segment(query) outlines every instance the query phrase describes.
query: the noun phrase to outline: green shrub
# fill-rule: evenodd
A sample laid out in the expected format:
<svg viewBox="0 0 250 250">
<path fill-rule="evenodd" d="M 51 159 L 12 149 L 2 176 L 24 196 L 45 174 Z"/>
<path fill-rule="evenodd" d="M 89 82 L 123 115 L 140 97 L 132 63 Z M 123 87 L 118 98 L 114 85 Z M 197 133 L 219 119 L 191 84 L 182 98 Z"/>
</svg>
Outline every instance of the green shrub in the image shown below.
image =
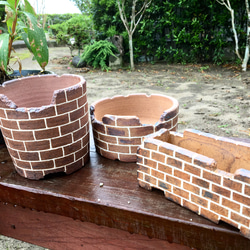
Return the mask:
<svg viewBox="0 0 250 250">
<path fill-rule="evenodd" d="M 115 56 L 115 54 L 113 54 L 118 52 L 116 47 L 111 43 L 106 40 L 99 40 L 101 41 L 96 41 L 91 45 L 86 46 L 81 56 L 82 60 L 87 62 L 87 64 L 88 64 L 94 67 L 94 68 L 101 67 L 102 70 L 109 70 L 108 64 L 109 56 Z"/>
<path fill-rule="evenodd" d="M 212 62 L 218 64 L 224 63 L 229 55 L 231 60 L 235 60 L 234 45 L 234 41 L 231 23 L 231 19 L 229 11 L 214 0 L 154 0 L 145 12 L 145 17 L 140 22 L 133 36 L 134 54 L 134 58 L 139 61 L 143 58 L 149 59 L 153 58 L 157 59 L 164 60 L 170 63 L 183 63 Z M 94 24 L 99 38 L 104 39 L 113 34 L 121 34 L 125 30 L 118 11 L 115 0 L 92 0 L 92 12 Z M 245 48 L 246 34 L 246 25 L 247 15 L 244 0 L 230 0 L 233 9 L 235 13 L 235 24 L 238 35 L 240 52 L 243 54 Z M 128 39 L 124 36 L 124 47 L 126 57 L 129 51 L 128 44 Z M 125 1 L 125 9 L 129 7 L 132 1 Z M 127 16 L 128 20 L 131 17 Z"/>
<path fill-rule="evenodd" d="M 92 21 L 88 16 L 84 16 L 81 14 L 77 15 L 75 15 L 70 19 L 60 24 L 51 25 L 50 27 L 52 31 L 52 32 L 56 37 L 57 42 L 59 43 L 68 44 L 70 45 L 70 38 L 74 38 L 75 39 L 74 48 L 81 49 L 84 44 L 88 44 L 93 36 L 94 36 L 94 32 L 92 28 Z"/>
</svg>

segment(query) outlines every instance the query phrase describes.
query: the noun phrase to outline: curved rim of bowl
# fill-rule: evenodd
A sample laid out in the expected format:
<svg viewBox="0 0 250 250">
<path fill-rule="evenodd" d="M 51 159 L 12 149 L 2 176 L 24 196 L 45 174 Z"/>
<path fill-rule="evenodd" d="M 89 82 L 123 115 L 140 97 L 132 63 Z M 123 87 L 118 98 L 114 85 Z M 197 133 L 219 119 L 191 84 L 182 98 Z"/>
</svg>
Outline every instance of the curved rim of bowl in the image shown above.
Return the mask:
<svg viewBox="0 0 250 250">
<path fill-rule="evenodd" d="M 82 76 L 73 74 L 63 74 L 59 76 L 60 75 L 54 74 L 47 74 L 43 75 L 36 75 L 19 78 L 14 79 L 4 82 L 0 87 L 0 91 L 2 87 L 3 88 L 6 88 L 4 87 L 9 86 L 25 79 L 30 79 L 35 78 L 33 79 L 39 78 L 58 77 L 58 78 L 66 76 L 78 77 L 79 78 L 79 82 L 67 87 L 63 88 L 55 89 L 53 92 L 51 102 L 49 105 L 45 105 L 43 106 L 48 106 L 55 105 L 54 101 L 58 92 L 67 90 L 72 88 L 80 84 L 83 86 L 85 83 L 86 85 L 86 81 Z M 8 96 L 0 93 L 0 102 L 5 103 L 6 107 L 13 109 L 19 108 L 18 107 L 15 103 L 15 102 L 8 98 Z"/>
<path fill-rule="evenodd" d="M 155 126 L 159 123 L 158 122 L 162 122 L 161 119 L 161 118 L 164 114 L 165 117 L 166 114 L 178 109 L 179 107 L 179 102 L 174 98 L 170 96 L 159 94 L 152 94 L 148 95 L 145 93 L 133 93 L 135 94 L 123 95 L 118 95 L 111 97 L 103 98 L 94 102 L 90 107 L 90 114 L 92 123 L 94 121 L 104 124 L 103 123 L 103 122 L 95 118 L 95 109 L 96 105 L 101 103 L 101 102 L 109 100 L 110 101 L 111 101 L 117 98 L 125 98 L 133 96 L 144 96 L 149 98 L 153 96 L 156 96 L 163 97 L 172 101 L 173 105 L 168 109 L 164 110 L 159 118 L 159 121 L 154 124 L 150 124 L 154 126 Z M 114 117 L 127 117 L 129 116 L 115 115 L 111 115 Z M 104 117 L 103 115 L 102 119 Z M 109 114 L 104 114 L 107 115 Z"/>
</svg>

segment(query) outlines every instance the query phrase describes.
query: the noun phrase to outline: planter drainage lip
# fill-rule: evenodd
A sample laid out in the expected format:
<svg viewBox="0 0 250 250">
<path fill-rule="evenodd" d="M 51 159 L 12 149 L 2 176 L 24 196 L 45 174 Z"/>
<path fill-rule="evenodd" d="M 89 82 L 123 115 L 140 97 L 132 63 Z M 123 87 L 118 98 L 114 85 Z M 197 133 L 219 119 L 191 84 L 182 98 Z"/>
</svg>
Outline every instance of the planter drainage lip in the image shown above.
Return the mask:
<svg viewBox="0 0 250 250">
<path fill-rule="evenodd" d="M 47 175 L 63 172 L 67 174 L 71 174 L 84 166 L 89 159 L 89 118 L 86 88 L 86 80 L 81 76 L 70 74 L 64 74 L 60 76 L 52 73 L 47 75 L 39 75 L 20 78 L 5 82 L 0 88 L 0 120 L 1 130 L 16 170 L 23 177 L 36 180 L 42 179 Z"/>
<path fill-rule="evenodd" d="M 140 186 L 148 190 L 154 188 L 162 190 L 166 198 L 173 201 L 186 208 L 216 223 L 223 221 L 239 229 L 246 238 L 250 239 L 250 151 L 250 143 L 240 141 L 203 132 L 193 129 L 187 129 L 182 133 L 162 129 L 145 137 L 144 141 L 138 149 L 137 154 L 137 179 Z"/>
<path fill-rule="evenodd" d="M 179 109 L 179 103 L 175 98 L 158 94 L 147 95 L 144 93 L 136 93 L 125 96 L 119 95 L 109 98 L 104 98 L 93 103 L 90 107 L 90 114 L 96 149 L 98 153 L 107 158 L 114 160 L 119 160 L 125 162 L 136 162 L 136 154 L 138 146 L 141 145 L 144 136 L 150 134 L 163 128 L 170 130 L 176 130 L 178 121 Z"/>
</svg>

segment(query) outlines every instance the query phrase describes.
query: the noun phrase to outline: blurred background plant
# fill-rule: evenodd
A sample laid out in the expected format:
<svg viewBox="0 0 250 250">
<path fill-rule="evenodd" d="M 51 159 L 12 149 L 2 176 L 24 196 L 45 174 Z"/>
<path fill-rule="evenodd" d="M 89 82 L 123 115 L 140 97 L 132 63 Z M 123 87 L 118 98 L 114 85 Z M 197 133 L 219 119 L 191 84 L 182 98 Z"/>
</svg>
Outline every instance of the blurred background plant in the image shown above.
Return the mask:
<svg viewBox="0 0 250 250">
<path fill-rule="evenodd" d="M 115 45 L 114 45 L 110 42 L 106 40 L 99 40 L 101 41 L 96 41 L 92 44 L 86 46 L 81 56 L 82 60 L 87 62 L 87 64 L 93 66 L 94 68 L 101 67 L 102 70 L 106 70 L 107 71 L 111 69 L 108 66 L 109 62 L 109 58 L 111 55 L 115 57 L 116 57 L 115 54 L 119 52 L 118 51 Z"/>
<path fill-rule="evenodd" d="M 22 3 L 20 0 L 8 0 L 6 1 L 0 1 L 0 7 L 5 6 L 5 20 L 6 26 L 2 28 L 2 33 L 0 36 L 0 64 L 1 76 L 8 79 L 8 75 L 12 73 L 12 70 L 9 65 L 10 58 L 15 58 L 17 63 L 19 63 L 19 68 L 20 74 L 22 67 L 21 62 L 18 57 L 13 56 L 15 52 L 12 46 L 14 41 L 18 39 L 22 38 L 28 48 L 34 56 L 34 58 L 38 63 L 43 71 L 48 63 L 49 55 L 47 43 L 45 34 L 43 29 L 39 23 L 38 23 L 36 14 L 33 8 L 30 4 L 28 0 L 24 0 Z"/>
<path fill-rule="evenodd" d="M 61 23 L 54 24 L 49 26 L 53 35 L 55 36 L 57 43 L 62 44 L 67 44 L 69 47 L 71 51 L 71 56 L 74 48 L 78 50 L 78 55 L 80 55 L 80 51 L 83 47 L 83 46 L 88 44 L 93 40 L 95 36 L 95 32 L 94 32 L 92 19 L 89 16 L 80 14 L 74 14 L 73 17 L 66 21 Z"/>
</svg>

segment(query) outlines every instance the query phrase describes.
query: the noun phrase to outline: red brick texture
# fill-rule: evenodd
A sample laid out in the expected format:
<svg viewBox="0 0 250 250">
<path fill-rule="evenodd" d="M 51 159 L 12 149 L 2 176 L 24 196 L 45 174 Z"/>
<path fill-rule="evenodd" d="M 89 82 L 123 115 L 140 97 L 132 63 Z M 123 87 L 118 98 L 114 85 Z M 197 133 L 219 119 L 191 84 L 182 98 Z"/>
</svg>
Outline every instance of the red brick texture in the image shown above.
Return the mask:
<svg viewBox="0 0 250 250">
<path fill-rule="evenodd" d="M 73 87 L 68 82 L 63 84 L 62 89 L 54 90 L 54 97 L 50 96 L 52 99 L 52 104 L 34 108 L 18 108 L 14 102 L 8 100 L 8 93 L 0 94 L 0 114 L 1 129 L 8 149 L 16 169 L 19 174 L 30 179 L 41 179 L 47 174 L 59 172 L 71 173 L 84 166 L 89 157 L 89 130 L 88 105 L 86 95 L 86 82 L 82 77 L 73 75 Z M 67 81 L 71 81 L 70 75 L 64 75 L 61 79 L 66 78 Z M 59 77 L 58 83 L 56 83 L 56 87 L 60 87 L 60 77 L 56 76 L 56 81 Z M 53 94 L 52 90 L 49 95 Z M 2 99 L 5 103 L 1 103 Z M 40 82 L 42 77 L 39 77 Z M 18 83 L 23 80 L 18 80 Z"/>
<path fill-rule="evenodd" d="M 134 94 L 126 97 L 122 96 L 117 96 L 110 98 L 103 99 L 91 105 L 90 109 L 93 133 L 94 135 L 95 145 L 98 153 L 107 158 L 114 160 L 119 160 L 125 162 L 136 162 L 137 157 L 136 156 L 138 146 L 141 145 L 144 136 L 155 132 L 162 128 L 175 131 L 177 127 L 179 107 L 177 100 L 166 96 L 156 95 L 147 96 L 144 94 Z M 141 119 L 143 115 L 148 116 L 149 112 L 153 112 L 154 100 L 160 98 L 164 106 L 164 101 L 167 103 L 157 118 L 155 124 L 141 124 Z M 102 103 L 109 103 L 109 108 L 112 107 L 114 114 L 104 110 L 103 116 L 97 117 L 96 113 L 100 113 L 98 109 L 103 107 Z M 127 115 L 116 115 L 119 113 L 119 109 L 123 109 L 128 101 L 131 106 L 125 113 Z M 145 104 L 152 107 L 147 108 L 143 104 L 138 110 L 136 102 L 141 100 L 148 103 Z M 168 105 L 171 99 L 171 106 Z M 158 106 L 154 108 L 158 109 Z M 135 103 L 133 107 L 133 102 Z"/>
<path fill-rule="evenodd" d="M 238 228 L 245 237 L 250 238 L 250 183 L 249 179 L 250 175 L 250 144 L 236 141 L 208 134 L 195 130 L 187 130 L 182 134 L 163 129 L 146 137 L 143 144 L 139 147 L 137 156 L 138 174 L 138 181 L 140 186 L 149 190 L 156 188 L 163 191 L 166 198 L 178 203 L 182 206 L 216 223 L 221 220 Z M 203 155 L 197 153 L 201 151 Z"/>
</svg>

